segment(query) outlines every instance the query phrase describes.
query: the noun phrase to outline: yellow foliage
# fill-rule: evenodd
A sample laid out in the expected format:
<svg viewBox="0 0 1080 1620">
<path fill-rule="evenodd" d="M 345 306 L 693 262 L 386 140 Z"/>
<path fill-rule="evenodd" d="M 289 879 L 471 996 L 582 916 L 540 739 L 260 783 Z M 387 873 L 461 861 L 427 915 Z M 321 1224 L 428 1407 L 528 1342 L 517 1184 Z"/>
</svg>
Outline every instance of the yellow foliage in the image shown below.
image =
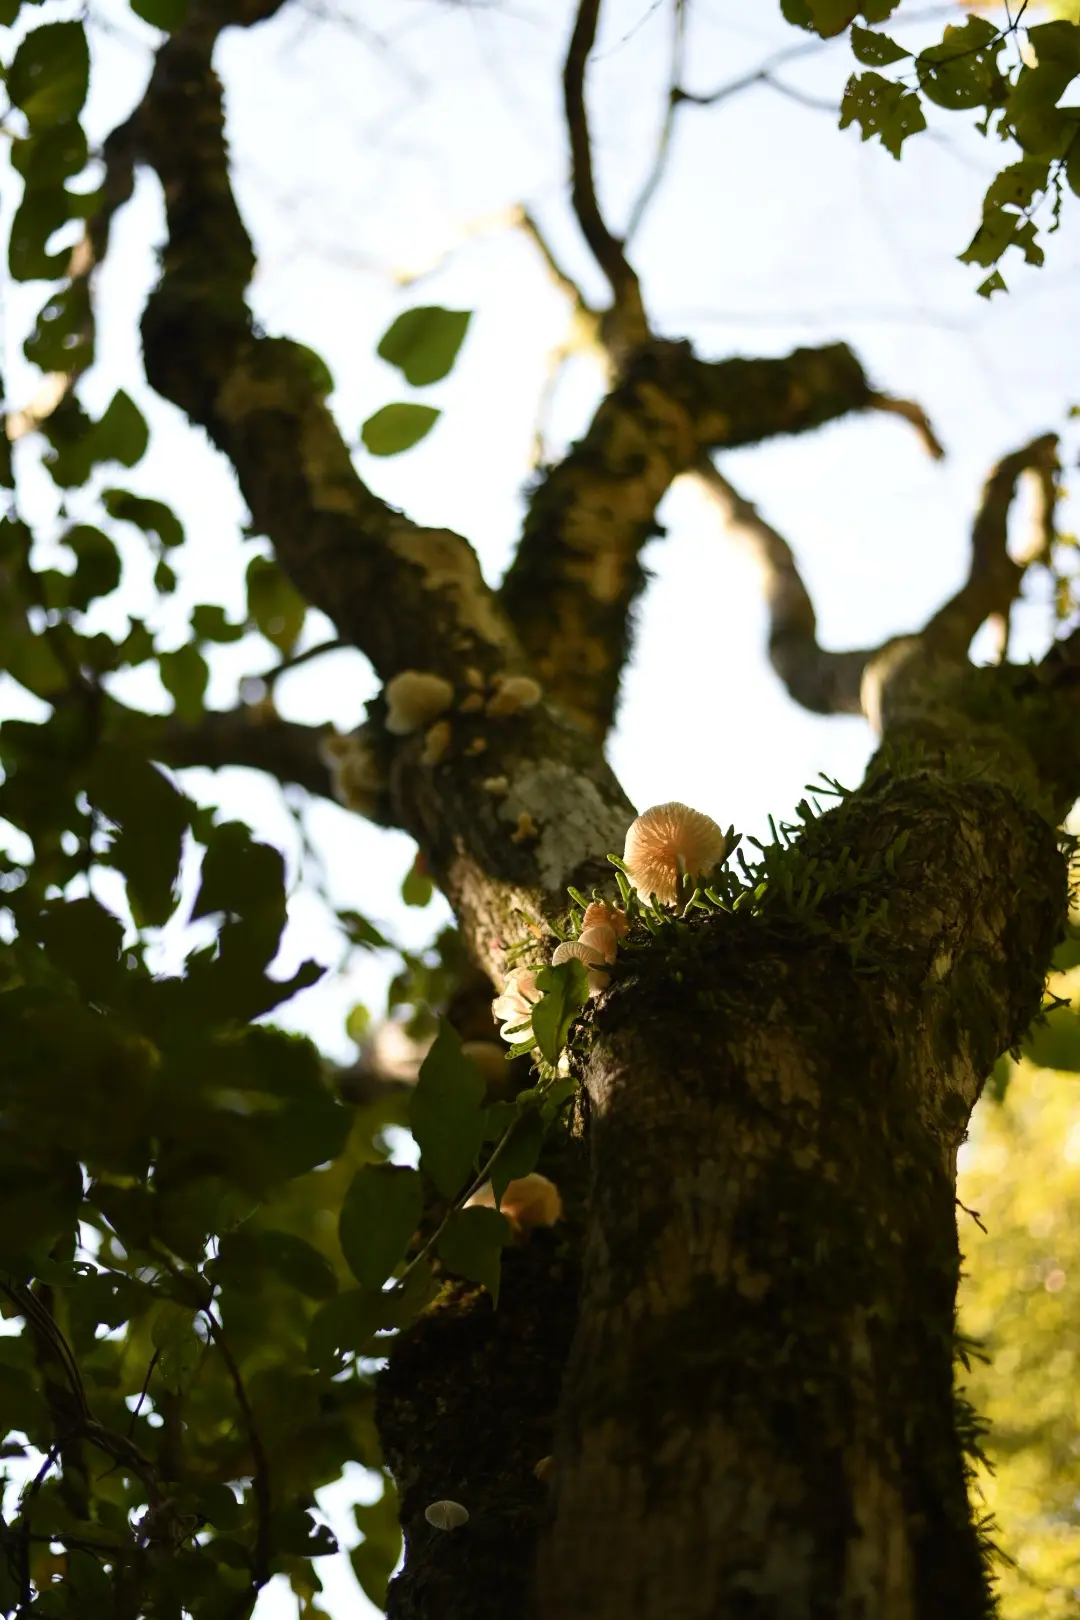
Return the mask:
<svg viewBox="0 0 1080 1620">
<path fill-rule="evenodd" d="M 996 1520 L 995 1541 L 1014 1563 L 998 1570 L 1002 1620 L 1042 1620 L 1077 1613 L 1080 1578 L 1080 1075 L 1043 1069 L 1025 1061 L 1014 1068 L 1004 1103 L 982 1102 L 974 1120 L 971 1140 L 962 1151 L 959 1195 L 966 1206 L 979 1212 L 987 1233 L 959 1211 L 966 1275 L 961 1287 L 960 1329 L 981 1342 L 991 1360 L 972 1364 L 967 1396 L 992 1425 L 985 1446 L 993 1470 L 979 1469 L 975 1493 Z"/>
</svg>

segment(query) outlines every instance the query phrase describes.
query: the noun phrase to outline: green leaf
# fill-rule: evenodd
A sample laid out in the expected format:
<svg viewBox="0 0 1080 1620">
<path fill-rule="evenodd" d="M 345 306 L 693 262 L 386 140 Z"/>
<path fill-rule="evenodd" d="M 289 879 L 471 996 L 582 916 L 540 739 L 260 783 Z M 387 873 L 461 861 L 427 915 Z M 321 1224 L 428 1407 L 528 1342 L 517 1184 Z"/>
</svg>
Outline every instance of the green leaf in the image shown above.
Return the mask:
<svg viewBox="0 0 1080 1620">
<path fill-rule="evenodd" d="M 508 1221 L 496 1210 L 483 1206 L 474 1206 L 456 1212 L 438 1243 L 438 1254 L 451 1271 L 467 1280 L 482 1284 L 491 1293 L 493 1304 L 498 1304 L 501 1252 L 511 1241 L 511 1231 Z"/>
<path fill-rule="evenodd" d="M 76 525 L 61 536 L 63 543 L 71 549 L 77 560 L 76 569 L 70 580 L 67 593 L 68 603 L 71 607 L 85 611 L 92 600 L 108 595 L 119 585 L 121 578 L 121 563 L 115 545 L 100 529 L 87 525 Z"/>
<path fill-rule="evenodd" d="M 995 291 L 1007 291 L 1007 285 L 999 270 L 995 271 L 981 283 L 976 290 L 978 296 L 989 299 Z"/>
<path fill-rule="evenodd" d="M 347 1263 L 362 1287 L 371 1291 L 378 1290 L 403 1259 L 423 1212 L 423 1188 L 421 1176 L 413 1169 L 384 1164 L 367 1164 L 356 1172 L 344 1198 L 339 1219 L 339 1238 Z"/>
<path fill-rule="evenodd" d="M 55 279 L 65 273 L 70 257 L 70 247 L 53 254 L 47 251 L 47 243 L 52 234 L 70 218 L 69 197 L 61 186 L 25 192 L 12 221 L 8 250 L 9 269 L 14 280 L 23 282 L 41 279 Z"/>
<path fill-rule="evenodd" d="M 124 932 L 122 923 L 90 896 L 76 899 L 49 903 L 38 920 L 38 936 L 45 947 L 51 962 L 70 976 L 88 999 L 107 1001 L 117 983 L 120 951 Z"/>
<path fill-rule="evenodd" d="M 395 319 L 380 341 L 376 351 L 379 356 L 402 371 L 407 381 L 414 387 L 426 386 L 444 378 L 452 368 L 466 333 L 472 312 L 451 310 L 435 306 L 424 306 L 405 311 Z"/>
<path fill-rule="evenodd" d="M 856 24 L 851 27 L 851 42 L 854 55 L 861 64 L 871 67 L 879 67 L 891 64 L 910 56 L 912 53 L 899 45 L 886 35 L 864 29 Z"/>
<path fill-rule="evenodd" d="M 390 949 L 389 943 L 380 931 L 366 918 L 354 910 L 347 909 L 337 912 L 338 919 L 345 930 L 351 944 L 366 949 Z"/>
<path fill-rule="evenodd" d="M 382 408 L 366 420 L 361 429 L 362 443 L 372 455 L 389 456 L 404 452 L 418 443 L 431 429 L 441 413 L 437 408 L 413 403 L 393 403 Z"/>
<path fill-rule="evenodd" d="M 156 1369 L 157 1376 L 170 1388 L 179 1388 L 188 1381 L 194 1372 L 203 1353 L 203 1343 L 194 1331 L 192 1310 L 168 1301 L 163 1301 L 154 1307 L 151 1324 L 151 1342 L 159 1353 Z"/>
<path fill-rule="evenodd" d="M 89 154 L 86 136 L 78 122 L 68 122 L 21 140 L 13 140 L 11 150 L 11 166 L 23 177 L 28 190 L 57 185 L 81 171 L 87 163 Z"/>
<path fill-rule="evenodd" d="M 877 73 L 870 72 L 849 78 L 841 105 L 840 128 L 844 128 L 854 122 L 860 126 L 864 142 L 876 134 L 889 152 L 899 160 L 902 142 L 912 134 L 925 129 L 926 123 L 917 94 L 887 80 Z"/>
<path fill-rule="evenodd" d="M 307 609 L 306 603 L 274 560 L 256 556 L 249 564 L 246 573 L 248 616 L 261 633 L 286 656 L 291 652 L 303 628 Z"/>
<path fill-rule="evenodd" d="M 578 958 L 572 958 L 554 967 L 546 966 L 537 971 L 536 982 L 543 995 L 533 1008 L 531 1022 L 537 1045 L 543 1057 L 552 1065 L 556 1064 L 566 1043 L 571 1025 L 588 1000 L 589 994 L 587 968 Z"/>
<path fill-rule="evenodd" d="M 102 502 L 110 516 L 133 524 L 145 533 L 154 535 L 162 547 L 171 550 L 184 542 L 184 530 L 179 520 L 168 506 L 157 500 L 136 495 L 120 489 L 108 489 L 102 492 Z"/>
<path fill-rule="evenodd" d="M 223 608 L 216 604 L 198 604 L 192 609 L 191 622 L 193 634 L 198 641 L 210 641 L 224 644 L 234 642 L 242 638 L 245 632 L 245 626 L 230 623 Z"/>
<path fill-rule="evenodd" d="M 963 25 L 946 27 L 941 42 L 921 52 L 916 63 L 920 86 L 929 99 L 941 106 L 954 111 L 1004 103 L 1007 88 L 996 66 L 996 56 L 1005 43 L 1004 38 L 988 19 L 970 16 Z"/>
<path fill-rule="evenodd" d="M 499 1153 L 492 1170 L 491 1181 L 496 1203 L 500 1201 L 510 1181 L 529 1175 L 535 1168 L 546 1135 L 543 1118 L 538 1109 L 530 1108 L 517 1120 L 505 1145 Z"/>
<path fill-rule="evenodd" d="M 340 1354 L 354 1352 L 374 1352 L 376 1347 L 373 1341 L 377 1332 L 403 1326 L 432 1298 L 437 1289 L 430 1268 L 426 1264 L 417 1266 L 400 1288 L 373 1292 L 357 1288 L 340 1294 L 320 1307 L 312 1319 L 308 1332 L 307 1355 L 312 1365 L 319 1368 L 331 1367 Z"/>
<path fill-rule="evenodd" d="M 191 723 L 199 719 L 203 711 L 203 701 L 209 677 L 209 668 L 194 642 L 189 642 L 172 651 L 158 653 L 158 661 L 162 682 L 174 701 L 176 715 L 182 722 Z"/>
<path fill-rule="evenodd" d="M 1028 208 L 1034 200 L 1046 187 L 1049 171 L 1049 161 L 1028 158 L 1009 165 L 998 174 L 989 186 L 984 201 L 984 211 L 1007 206 L 1022 210 Z"/>
<path fill-rule="evenodd" d="M 450 1024 L 441 1019 L 437 1038 L 422 1063 L 410 1106 L 410 1124 L 421 1154 L 421 1167 L 445 1198 L 455 1198 L 471 1175 L 484 1138 L 485 1112 L 482 1106 L 485 1089 L 484 1082 L 475 1064 L 462 1053 L 460 1040 Z"/>
<path fill-rule="evenodd" d="M 859 4 L 850 0 L 807 0 L 807 7 L 814 30 L 823 38 L 833 37 L 843 32 L 859 12 Z"/>
<path fill-rule="evenodd" d="M 290 1286 L 310 1299 L 321 1300 L 332 1298 L 338 1291 L 337 1277 L 329 1260 L 309 1242 L 294 1233 L 273 1229 L 256 1234 L 255 1243 L 262 1260 Z"/>
<path fill-rule="evenodd" d="M 149 440 L 149 433 L 146 422 L 139 409 L 123 390 L 119 389 L 95 427 L 93 434 L 92 454 L 95 461 L 116 461 L 129 468 L 134 467 L 145 453 Z"/>
<path fill-rule="evenodd" d="M 32 133 L 69 121 L 78 114 L 86 98 L 89 75 L 89 56 L 85 32 L 81 21 L 61 21 L 41 26 L 27 34 L 18 48 L 7 75 L 7 90 L 10 100 L 24 112 Z"/>
<path fill-rule="evenodd" d="M 173 32 L 183 24 L 187 14 L 187 0 L 130 0 L 132 11 L 145 22 L 165 32 Z"/>
<path fill-rule="evenodd" d="M 401 1554 L 402 1535 L 398 1517 L 399 1505 L 397 1493 L 389 1476 L 385 1476 L 383 1496 L 377 1501 L 369 1504 L 356 1504 L 353 1509 L 356 1525 L 363 1537 L 362 1543 L 349 1553 L 355 1576 L 369 1600 L 381 1611 L 385 1609 L 388 1582 Z"/>
<path fill-rule="evenodd" d="M 424 869 L 421 857 L 418 855 L 402 882 L 401 895 L 403 902 L 410 907 L 423 908 L 429 904 L 434 894 L 434 885 Z"/>
</svg>

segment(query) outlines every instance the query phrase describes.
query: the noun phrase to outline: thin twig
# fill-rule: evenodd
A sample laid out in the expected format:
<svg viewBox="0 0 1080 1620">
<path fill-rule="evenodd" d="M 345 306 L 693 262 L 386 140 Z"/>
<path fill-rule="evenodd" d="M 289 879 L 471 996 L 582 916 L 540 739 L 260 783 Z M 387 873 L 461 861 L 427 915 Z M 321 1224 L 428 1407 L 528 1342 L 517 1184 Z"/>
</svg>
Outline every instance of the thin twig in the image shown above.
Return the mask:
<svg viewBox="0 0 1080 1620">
<path fill-rule="evenodd" d="M 601 0 L 580 0 L 563 72 L 564 105 L 571 152 L 572 173 L 571 202 L 586 242 L 611 286 L 622 345 L 632 347 L 646 339 L 647 331 L 637 278 L 625 257 L 622 243 L 610 232 L 601 215 L 596 196 L 588 119 L 585 101 L 585 76 L 588 59 L 595 41 Z"/>
<path fill-rule="evenodd" d="M 271 1579 L 270 1561 L 270 1524 L 272 1505 L 269 1463 L 239 1367 L 228 1344 L 223 1325 L 208 1304 L 201 1309 L 210 1335 L 226 1366 L 247 1431 L 254 1466 L 253 1479 L 256 1508 L 256 1542 L 252 1573 L 253 1584 L 257 1592 Z"/>
<path fill-rule="evenodd" d="M 19 1502 L 20 1530 L 20 1606 L 17 1615 L 30 1610 L 32 1599 L 29 1552 L 30 1548 L 30 1508 L 56 1461 L 61 1449 L 60 1441 L 56 1441 L 50 1448 L 34 1479 L 24 1491 Z"/>
<path fill-rule="evenodd" d="M 268 693 L 272 692 L 278 680 L 285 674 L 311 661 L 330 653 L 349 648 L 352 644 L 339 637 L 335 637 L 310 648 L 282 661 L 270 669 L 260 673 L 255 678 L 262 681 Z"/>
<path fill-rule="evenodd" d="M 628 246 L 640 227 L 643 218 L 657 191 L 665 172 L 670 153 L 678 103 L 677 92 L 682 76 L 685 52 L 687 0 L 673 0 L 673 30 L 670 84 L 665 113 L 651 170 L 630 212 L 624 238 L 624 248 Z"/>
<path fill-rule="evenodd" d="M 924 410 L 914 402 L 875 392 L 870 399 L 868 408 L 882 413 L 900 416 L 914 427 L 928 453 L 936 460 L 944 459 L 945 453 L 944 447 L 938 439 Z"/>
</svg>

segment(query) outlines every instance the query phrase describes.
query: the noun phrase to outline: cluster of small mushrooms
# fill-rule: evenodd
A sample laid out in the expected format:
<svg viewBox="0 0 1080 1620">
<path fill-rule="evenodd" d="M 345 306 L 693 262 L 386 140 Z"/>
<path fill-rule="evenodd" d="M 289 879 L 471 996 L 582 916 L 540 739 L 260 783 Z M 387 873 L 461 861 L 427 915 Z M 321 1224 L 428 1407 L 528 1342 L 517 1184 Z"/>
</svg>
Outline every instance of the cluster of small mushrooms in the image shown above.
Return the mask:
<svg viewBox="0 0 1080 1620">
<path fill-rule="evenodd" d="M 727 848 L 725 836 L 715 821 L 705 814 L 674 801 L 649 808 L 632 823 L 626 835 L 622 869 L 639 897 L 663 905 L 676 904 L 687 881 L 709 874 L 723 860 Z M 577 940 L 560 942 L 552 956 L 553 967 L 576 956 L 587 968 L 590 993 L 596 996 L 611 982 L 607 968 L 615 961 L 619 942 L 626 936 L 630 926 L 626 911 L 602 901 L 595 901 L 586 908 Z M 535 969 L 519 969 L 508 975 L 503 992 L 491 1005 L 503 1039 L 513 1044 L 530 1039 L 531 1009 L 543 994 L 537 986 Z"/>
</svg>

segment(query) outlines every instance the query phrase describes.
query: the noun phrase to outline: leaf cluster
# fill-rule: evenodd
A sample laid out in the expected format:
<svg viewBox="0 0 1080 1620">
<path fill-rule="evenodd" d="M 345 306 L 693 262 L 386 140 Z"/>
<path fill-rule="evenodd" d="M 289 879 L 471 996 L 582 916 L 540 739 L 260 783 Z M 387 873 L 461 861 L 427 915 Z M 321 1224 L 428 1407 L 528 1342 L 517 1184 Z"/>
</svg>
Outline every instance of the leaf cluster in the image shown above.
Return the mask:
<svg viewBox="0 0 1080 1620">
<path fill-rule="evenodd" d="M 857 18 L 876 25 L 896 11 L 896 0 L 858 7 L 845 0 L 782 0 L 782 11 L 789 21 L 826 39 L 848 31 L 853 54 L 863 70 L 849 78 L 841 106 L 840 126 L 858 125 L 865 141 L 874 137 L 897 159 L 906 140 L 927 128 L 926 103 L 949 112 L 976 112 L 980 133 L 1011 143 L 1020 155 L 1002 167 L 985 192 L 980 225 L 960 260 L 992 271 L 977 289 L 985 297 L 1007 286 L 997 265 L 1011 246 L 1019 250 L 1029 264 L 1041 265 L 1045 257 L 1039 231 L 1056 231 L 1066 190 L 1080 196 L 1080 107 L 1061 100 L 1080 71 L 1080 21 L 1060 17 L 1048 22 L 1024 23 L 1022 5 L 1014 20 L 1008 12 L 1002 24 L 975 13 L 945 28 L 940 41 L 915 53 L 876 27 L 862 27 Z"/>
</svg>

